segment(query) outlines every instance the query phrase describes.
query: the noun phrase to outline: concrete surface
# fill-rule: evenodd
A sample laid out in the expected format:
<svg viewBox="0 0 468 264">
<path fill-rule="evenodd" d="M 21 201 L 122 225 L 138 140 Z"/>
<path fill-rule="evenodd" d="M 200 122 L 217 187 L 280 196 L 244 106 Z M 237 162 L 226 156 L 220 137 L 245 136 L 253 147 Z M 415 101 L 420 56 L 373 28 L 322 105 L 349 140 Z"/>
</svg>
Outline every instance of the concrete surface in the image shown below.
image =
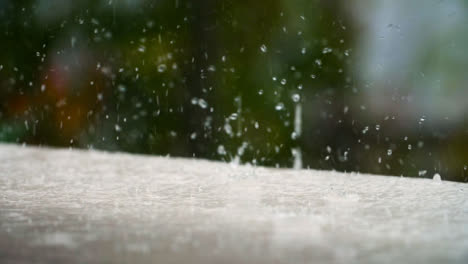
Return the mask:
<svg viewBox="0 0 468 264">
<path fill-rule="evenodd" d="M 0 144 L 0 263 L 468 263 L 468 188 L 467 184 L 420 179 L 349 174 L 316 171 L 256 168 L 198 160 L 141 156 L 90 151 L 45 149 Z"/>
</svg>

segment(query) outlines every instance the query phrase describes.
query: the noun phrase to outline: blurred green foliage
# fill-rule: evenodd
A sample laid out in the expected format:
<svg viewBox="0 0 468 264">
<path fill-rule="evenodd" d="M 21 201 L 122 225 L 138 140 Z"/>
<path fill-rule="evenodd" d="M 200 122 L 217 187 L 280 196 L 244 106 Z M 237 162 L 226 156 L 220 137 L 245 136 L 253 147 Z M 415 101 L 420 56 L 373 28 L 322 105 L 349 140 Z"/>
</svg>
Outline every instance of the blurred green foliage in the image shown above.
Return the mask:
<svg viewBox="0 0 468 264">
<path fill-rule="evenodd" d="M 251 1 L 187 1 L 183 0 L 139 1 L 17 1 L 1 0 L 0 5 L 0 68 L 0 140 L 18 143 L 100 149 L 138 153 L 182 156 L 231 161 L 236 159 L 260 165 L 290 167 L 294 159 L 291 149 L 301 147 L 304 167 L 398 175 L 431 177 L 436 172 L 442 173 L 444 179 L 468 181 L 464 160 L 468 157 L 465 124 L 449 132 L 439 127 L 423 129 L 419 126 L 399 131 L 391 113 L 384 115 L 365 112 L 361 103 L 363 99 L 353 74 L 353 46 L 359 35 L 359 28 L 345 8 L 347 1 L 291 0 Z M 294 138 L 295 106 L 302 105 L 302 136 Z"/>
</svg>

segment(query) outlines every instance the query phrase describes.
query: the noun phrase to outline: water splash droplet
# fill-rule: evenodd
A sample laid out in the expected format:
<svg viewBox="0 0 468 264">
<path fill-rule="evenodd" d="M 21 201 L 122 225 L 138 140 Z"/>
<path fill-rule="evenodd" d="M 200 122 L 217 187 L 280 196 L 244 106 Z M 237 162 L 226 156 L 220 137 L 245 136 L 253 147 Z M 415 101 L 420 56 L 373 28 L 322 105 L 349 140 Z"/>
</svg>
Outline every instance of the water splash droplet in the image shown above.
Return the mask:
<svg viewBox="0 0 468 264">
<path fill-rule="evenodd" d="M 284 104 L 281 102 L 280 102 L 275 106 L 275 110 L 280 111 L 284 109 Z"/>
<path fill-rule="evenodd" d="M 291 98 L 292 98 L 293 101 L 297 103 L 298 102 L 300 101 L 300 95 L 296 93 L 294 94 L 293 94 Z"/>
<path fill-rule="evenodd" d="M 160 72 L 161 73 L 166 71 L 167 70 L 167 66 L 165 64 L 161 64 L 159 65 L 158 66 L 158 72 Z"/>
</svg>

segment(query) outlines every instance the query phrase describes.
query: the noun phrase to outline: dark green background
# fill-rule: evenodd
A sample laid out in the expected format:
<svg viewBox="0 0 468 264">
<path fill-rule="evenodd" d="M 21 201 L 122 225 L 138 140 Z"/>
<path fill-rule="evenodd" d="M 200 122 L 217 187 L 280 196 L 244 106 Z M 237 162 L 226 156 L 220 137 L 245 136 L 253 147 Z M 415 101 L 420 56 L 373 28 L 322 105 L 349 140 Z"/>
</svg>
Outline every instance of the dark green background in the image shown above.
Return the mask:
<svg viewBox="0 0 468 264">
<path fill-rule="evenodd" d="M 348 10 L 347 1 L 282 0 L 260 1 L 173 1 L 16 1 L 0 0 L 0 141 L 66 147 L 92 148 L 137 153 L 192 157 L 233 161 L 244 141 L 247 147 L 240 157 L 242 161 L 268 166 L 291 167 L 293 162 L 292 148 L 301 147 L 304 167 L 394 175 L 432 177 L 437 171 L 445 180 L 468 181 L 468 155 L 467 118 L 450 125 L 427 116 L 408 120 L 404 128 L 396 113 L 365 110 L 368 100 L 360 88 L 367 83 L 356 76 L 358 56 L 353 52 L 361 35 L 361 26 Z M 291 137 L 294 127 L 294 93 L 300 96 L 303 125 L 302 136 L 296 139 Z M 284 109 L 276 111 L 276 105 L 283 103 Z M 226 154 L 218 151 L 221 145 L 225 148 Z M 233 134 L 225 133 L 231 126 Z M 324 52 L 327 47 L 332 49 L 330 53 Z"/>
</svg>

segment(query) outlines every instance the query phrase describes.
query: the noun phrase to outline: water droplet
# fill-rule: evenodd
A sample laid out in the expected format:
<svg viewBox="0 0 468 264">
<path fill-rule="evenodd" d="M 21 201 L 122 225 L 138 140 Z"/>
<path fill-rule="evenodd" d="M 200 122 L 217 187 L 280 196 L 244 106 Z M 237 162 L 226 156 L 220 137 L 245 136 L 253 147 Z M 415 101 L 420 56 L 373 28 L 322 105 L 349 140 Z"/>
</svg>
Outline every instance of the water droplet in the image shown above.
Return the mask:
<svg viewBox="0 0 468 264">
<path fill-rule="evenodd" d="M 362 131 L 362 134 L 366 134 L 368 132 L 369 128 L 367 125 Z"/>
<path fill-rule="evenodd" d="M 203 99 L 202 98 L 198 99 L 198 104 L 201 108 L 206 109 L 208 107 L 208 103 Z"/>
<path fill-rule="evenodd" d="M 322 54 L 324 54 L 331 53 L 333 49 L 328 47 L 326 47 L 322 50 Z"/>
<path fill-rule="evenodd" d="M 125 92 L 126 91 L 126 87 L 124 85 L 120 84 L 118 86 L 118 90 L 121 92 Z"/>
<path fill-rule="evenodd" d="M 283 78 L 280 82 L 283 86 L 284 85 L 287 83 L 287 80 Z"/>
<path fill-rule="evenodd" d="M 294 140 L 298 138 L 298 136 L 296 132 L 292 132 L 291 135 L 291 139 L 293 139 Z"/>
<path fill-rule="evenodd" d="M 227 121 L 224 126 L 224 130 L 226 133 L 227 134 L 232 137 L 233 135 L 232 127 Z"/>
<path fill-rule="evenodd" d="M 238 114 L 236 113 L 232 113 L 229 117 L 229 119 L 234 120 L 236 120 L 238 118 Z"/>
<path fill-rule="evenodd" d="M 262 44 L 260 47 L 261 52 L 266 53 L 267 52 L 267 48 L 265 44 Z"/>
<path fill-rule="evenodd" d="M 161 73 L 166 71 L 167 70 L 167 66 L 164 64 L 160 64 L 158 67 L 158 72 L 162 72 Z"/>
<path fill-rule="evenodd" d="M 418 148 L 422 148 L 424 146 L 424 142 L 423 141 L 419 141 L 418 144 Z"/>
<path fill-rule="evenodd" d="M 210 65 L 208 68 L 208 71 L 213 72 L 217 71 L 216 70 L 216 67 L 214 65 Z"/>
<path fill-rule="evenodd" d="M 226 155 L 226 151 L 223 145 L 219 145 L 217 149 L 217 153 L 220 155 Z"/>
<path fill-rule="evenodd" d="M 292 95 L 292 100 L 297 103 L 298 102 L 300 101 L 300 95 L 296 93 Z"/>
<path fill-rule="evenodd" d="M 393 152 L 392 149 L 388 149 L 387 151 L 387 155 L 390 156 L 391 156 Z"/>
<path fill-rule="evenodd" d="M 280 111 L 284 109 L 284 104 L 282 102 L 278 103 L 275 107 L 275 110 Z"/>
</svg>

